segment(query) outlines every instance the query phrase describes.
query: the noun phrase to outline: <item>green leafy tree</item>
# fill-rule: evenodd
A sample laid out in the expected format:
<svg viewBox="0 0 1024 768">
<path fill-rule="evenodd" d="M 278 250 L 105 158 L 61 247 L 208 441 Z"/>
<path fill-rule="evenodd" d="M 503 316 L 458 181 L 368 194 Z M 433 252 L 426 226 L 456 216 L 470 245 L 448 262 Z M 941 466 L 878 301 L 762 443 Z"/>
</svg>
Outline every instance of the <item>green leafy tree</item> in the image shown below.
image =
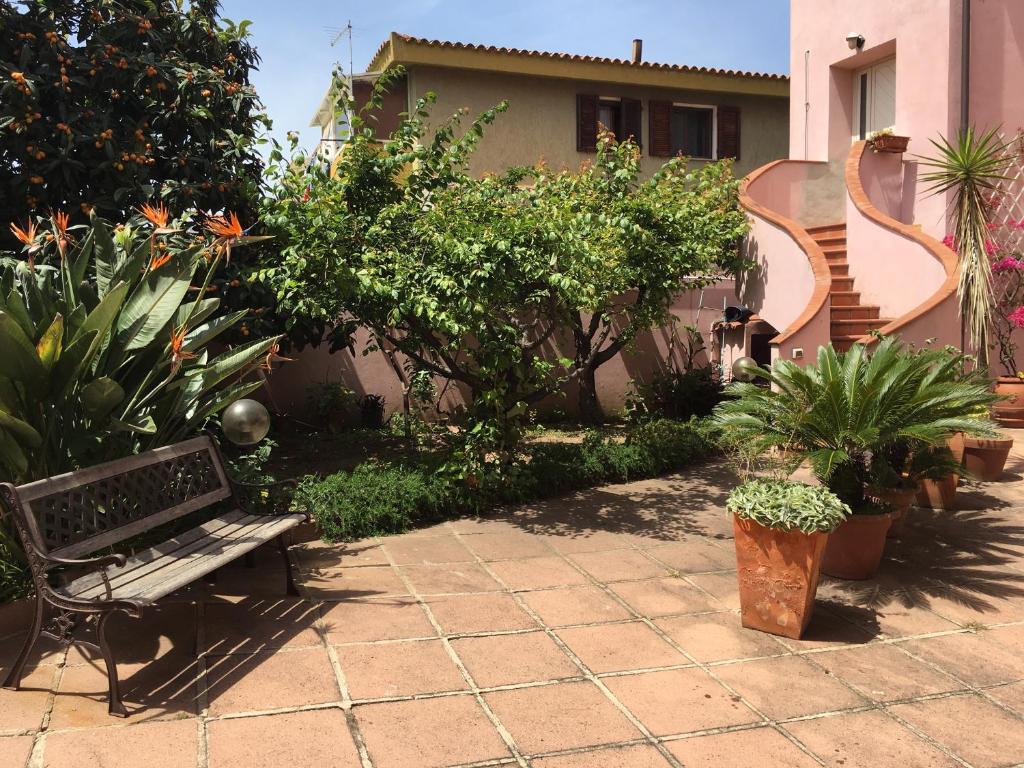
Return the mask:
<svg viewBox="0 0 1024 768">
<path fill-rule="evenodd" d="M 262 218 L 285 245 L 282 259 L 263 268 L 256 278 L 275 286 L 279 304 L 294 316 L 329 324 L 347 315 L 371 330 L 381 347 L 403 353 L 422 369 L 459 384 L 470 394 L 472 422 L 467 437 L 484 453 L 492 446 L 507 449 L 516 443 L 525 410 L 575 379 L 582 381 L 591 411 L 596 410 L 594 371 L 633 340 L 640 331 L 665 320 L 673 293 L 684 288 L 688 274 L 706 281 L 739 258 L 735 246 L 746 225 L 735 204 L 735 186 L 727 163 L 690 173 L 681 159 L 670 162 L 652 180 L 640 181 L 637 147 L 604 136 L 595 163 L 576 172 L 553 173 L 543 166 L 472 178 L 467 163 L 485 128 L 506 108 L 504 104 L 479 116 L 463 133 L 458 114 L 445 121 L 427 138 L 426 120 L 433 97 L 428 95 L 386 140 L 381 141 L 350 104 L 353 132 L 330 173 L 319 164 L 273 154 L 272 191 Z M 566 338 L 572 339 L 569 355 L 558 348 Z"/>
<path fill-rule="evenodd" d="M 74 220 L 84 221 L 90 207 L 111 220 L 125 220 L 134 206 L 157 196 L 173 209 L 236 210 L 246 217 L 258 195 L 262 162 L 256 147 L 256 134 L 268 123 L 249 77 L 259 58 L 247 38 L 248 21 L 237 25 L 219 17 L 218 0 L 61 0 L 0 1 L 0 238 L 7 238 L 7 223 L 21 220 L 29 211 L 69 210 Z"/>
</svg>

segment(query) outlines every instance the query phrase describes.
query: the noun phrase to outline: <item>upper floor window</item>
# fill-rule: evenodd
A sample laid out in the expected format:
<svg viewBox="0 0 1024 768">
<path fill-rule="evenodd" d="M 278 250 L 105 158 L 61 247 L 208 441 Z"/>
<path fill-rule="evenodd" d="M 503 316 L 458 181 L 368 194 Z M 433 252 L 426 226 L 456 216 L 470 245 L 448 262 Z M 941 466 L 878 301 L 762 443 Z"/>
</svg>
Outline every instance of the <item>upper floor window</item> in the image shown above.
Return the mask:
<svg viewBox="0 0 1024 768">
<path fill-rule="evenodd" d="M 577 150 L 583 152 L 592 152 L 596 150 L 599 126 L 612 132 L 620 142 L 631 138 L 637 145 L 641 145 L 642 104 L 639 99 L 623 97 L 607 97 L 585 94 L 578 94 L 576 107 L 577 127 Z"/>
<path fill-rule="evenodd" d="M 701 107 L 674 105 L 671 114 L 671 146 L 673 155 L 681 154 L 690 157 L 704 159 L 711 159 L 715 158 L 713 136 L 715 111 L 713 107 Z"/>
</svg>

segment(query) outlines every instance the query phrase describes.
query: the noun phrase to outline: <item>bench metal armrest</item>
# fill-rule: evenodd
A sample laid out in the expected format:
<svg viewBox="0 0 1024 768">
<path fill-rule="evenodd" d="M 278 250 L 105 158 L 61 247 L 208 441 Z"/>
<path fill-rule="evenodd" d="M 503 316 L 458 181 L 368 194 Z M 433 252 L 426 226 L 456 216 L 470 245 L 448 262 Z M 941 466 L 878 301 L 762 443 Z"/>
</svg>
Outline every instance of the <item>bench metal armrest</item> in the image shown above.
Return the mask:
<svg viewBox="0 0 1024 768">
<path fill-rule="evenodd" d="M 109 566 L 124 567 L 128 558 L 122 554 L 114 554 L 82 559 L 73 559 L 57 557 L 49 554 L 36 551 L 37 556 L 54 566 L 62 565 L 69 566 L 80 566 L 96 568 L 100 568 Z"/>
</svg>

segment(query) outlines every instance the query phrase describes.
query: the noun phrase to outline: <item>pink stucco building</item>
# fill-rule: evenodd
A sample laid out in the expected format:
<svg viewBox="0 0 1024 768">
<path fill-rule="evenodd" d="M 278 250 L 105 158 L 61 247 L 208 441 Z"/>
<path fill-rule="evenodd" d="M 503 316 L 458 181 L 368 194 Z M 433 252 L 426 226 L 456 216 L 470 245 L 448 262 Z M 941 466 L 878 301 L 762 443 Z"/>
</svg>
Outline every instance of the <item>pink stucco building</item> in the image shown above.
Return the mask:
<svg viewBox="0 0 1024 768">
<path fill-rule="evenodd" d="M 1024 127 L 1024 2 L 1017 0 L 861 0 L 791 0 L 790 158 L 760 167 L 747 177 L 743 200 L 754 224 L 747 248 L 758 264 L 740 288 L 741 298 L 761 317 L 761 330 L 773 330 L 772 358 L 811 360 L 818 346 L 832 341 L 838 348 L 871 338 L 865 335 L 874 328 L 918 344 L 928 339 L 960 346 L 960 322 L 956 297 L 956 256 L 940 242 L 948 230 L 947 198 L 929 195 L 920 180 L 919 157 L 935 154 L 929 139 L 954 135 L 964 123 L 982 130 L 1000 126 L 1008 138 Z M 864 142 L 873 132 L 888 128 L 910 140 L 906 154 L 877 152 Z M 1008 184 L 995 218 L 998 223 L 1021 219 L 1019 179 Z M 737 330 L 725 341 L 724 357 L 750 350 Z"/>
</svg>

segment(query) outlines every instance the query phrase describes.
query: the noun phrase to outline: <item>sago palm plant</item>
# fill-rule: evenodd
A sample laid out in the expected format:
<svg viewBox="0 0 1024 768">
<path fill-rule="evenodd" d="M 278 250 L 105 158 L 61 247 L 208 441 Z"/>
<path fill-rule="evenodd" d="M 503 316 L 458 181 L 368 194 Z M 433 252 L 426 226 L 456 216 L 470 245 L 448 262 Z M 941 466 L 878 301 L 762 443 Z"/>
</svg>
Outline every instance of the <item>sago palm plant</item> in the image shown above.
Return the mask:
<svg viewBox="0 0 1024 768">
<path fill-rule="evenodd" d="M 866 508 L 865 488 L 871 483 L 872 460 L 898 446 L 922 453 L 943 445 L 956 432 L 989 436 L 996 426 L 980 413 L 996 399 L 984 378 L 978 373 L 963 373 L 963 356 L 948 350 L 911 351 L 891 337 L 882 341 L 870 356 L 861 344 L 844 353 L 838 353 L 830 346 L 820 348 L 816 364 L 803 368 L 787 360 L 762 373 L 771 383 L 771 389 L 749 383 L 732 383 L 726 392 L 733 397 L 716 407 L 716 417 L 730 441 L 762 451 L 778 450 L 809 460 L 816 476 L 856 512 Z"/>
<path fill-rule="evenodd" d="M 931 140 L 938 151 L 938 156 L 921 158 L 921 165 L 934 169 L 922 175 L 922 180 L 929 184 L 925 192 L 932 194 L 952 193 L 951 208 L 953 219 L 953 246 L 959 257 L 959 274 L 958 293 L 962 317 L 970 341 L 982 356 L 987 351 L 993 305 L 991 268 L 989 255 L 988 206 L 986 196 L 997 190 L 998 182 L 1005 179 L 1007 143 L 1002 139 L 998 127 L 981 134 L 970 128 L 959 132 L 953 140 L 940 136 L 938 140 Z"/>
</svg>

